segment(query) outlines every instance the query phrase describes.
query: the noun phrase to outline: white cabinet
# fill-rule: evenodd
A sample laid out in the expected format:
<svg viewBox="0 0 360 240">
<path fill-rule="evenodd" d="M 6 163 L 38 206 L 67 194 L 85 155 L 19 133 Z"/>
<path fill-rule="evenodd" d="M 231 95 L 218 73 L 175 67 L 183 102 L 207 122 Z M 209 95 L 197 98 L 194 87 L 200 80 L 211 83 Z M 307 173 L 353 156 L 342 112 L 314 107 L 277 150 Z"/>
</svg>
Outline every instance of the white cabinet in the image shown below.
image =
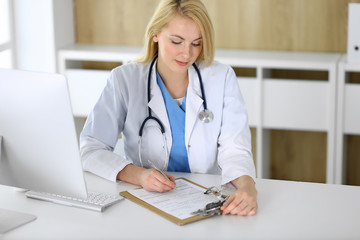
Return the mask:
<svg viewBox="0 0 360 240">
<path fill-rule="evenodd" d="M 217 49 L 215 59 L 236 68 L 252 69 L 255 75 L 244 77 L 238 76 L 238 82 L 247 105 L 249 117 L 249 123 L 251 127 L 256 129 L 256 143 L 257 175 L 261 178 L 269 178 L 269 133 L 270 129 L 298 130 L 321 132 L 327 133 L 327 168 L 326 183 L 335 183 L 335 148 L 336 90 L 337 64 L 340 58 L 339 54 L 256 51 L 246 51 L 226 49 Z M 141 48 L 134 47 L 81 45 L 76 45 L 59 50 L 59 68 L 61 73 L 65 74 L 68 78 L 74 116 L 86 117 L 98 98 L 105 84 L 109 71 L 81 69 L 79 62 L 84 61 L 127 62 L 135 59 L 140 56 Z M 286 70 L 323 72 L 327 79 L 316 80 L 312 79 L 279 79 L 273 76 L 273 71 L 283 71 Z"/>
<path fill-rule="evenodd" d="M 59 63 L 59 72 L 67 76 L 70 95 L 72 103 L 73 113 L 75 117 L 87 117 L 100 95 L 105 85 L 110 72 L 110 70 L 105 70 L 83 69 L 82 66 L 82 61 L 113 62 L 118 62 L 123 64 L 140 57 L 141 47 L 104 46 L 84 45 L 75 45 L 68 48 L 61 49 L 58 53 Z"/>
<path fill-rule="evenodd" d="M 346 166 L 346 155 L 344 154 L 346 146 L 345 135 L 360 135 L 360 83 L 354 83 L 350 82 L 348 77 L 350 73 L 360 73 L 360 63 L 348 63 L 346 55 L 344 55 L 339 62 L 338 73 L 338 89 L 337 94 L 338 98 L 337 113 L 337 131 L 336 142 L 337 140 L 336 149 L 336 183 L 344 183 Z"/>
<path fill-rule="evenodd" d="M 332 183 L 335 181 L 334 172 L 335 139 L 336 79 L 337 63 L 340 57 L 340 54 L 309 53 L 256 51 L 218 50 L 216 54 L 216 59 L 234 67 L 249 68 L 256 68 L 256 74 L 255 78 L 251 80 L 239 77 L 239 84 L 242 91 L 249 110 L 249 120 L 250 126 L 256 128 L 257 173 L 258 177 L 269 178 L 269 130 L 274 129 L 316 131 L 327 133 L 327 140 L 326 183 Z M 317 71 L 325 72 L 328 78 L 323 80 L 301 79 L 278 79 L 272 76 L 273 70 L 278 71 L 286 70 Z"/>
</svg>

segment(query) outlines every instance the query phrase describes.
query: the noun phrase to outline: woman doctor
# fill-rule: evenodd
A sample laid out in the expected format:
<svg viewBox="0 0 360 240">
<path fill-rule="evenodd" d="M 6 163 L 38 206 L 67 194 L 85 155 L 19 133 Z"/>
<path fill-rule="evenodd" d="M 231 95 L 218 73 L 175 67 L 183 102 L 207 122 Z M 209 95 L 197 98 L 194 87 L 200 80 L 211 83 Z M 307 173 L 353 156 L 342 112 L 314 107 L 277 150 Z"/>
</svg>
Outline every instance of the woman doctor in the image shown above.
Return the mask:
<svg viewBox="0 0 360 240">
<path fill-rule="evenodd" d="M 113 69 L 101 96 L 87 120 L 80 138 L 80 148 L 84 169 L 113 181 L 120 180 L 139 185 L 150 191 L 164 192 L 169 191 L 176 187 L 173 176 L 167 174 L 167 179 L 152 167 L 168 171 L 217 174 L 222 174 L 222 184 L 232 183 L 237 189 L 222 208 L 223 214 L 244 215 L 254 215 L 257 210 L 257 192 L 255 186 L 255 171 L 251 150 L 251 137 L 247 119 L 247 110 L 238 86 L 236 76 L 230 67 L 214 61 L 214 40 L 212 23 L 204 6 L 199 0 L 162 0 L 148 25 L 145 38 L 145 52 L 142 58 L 137 61 Z M 121 133 L 123 136 L 125 156 L 122 157 L 112 152 Z"/>
</svg>

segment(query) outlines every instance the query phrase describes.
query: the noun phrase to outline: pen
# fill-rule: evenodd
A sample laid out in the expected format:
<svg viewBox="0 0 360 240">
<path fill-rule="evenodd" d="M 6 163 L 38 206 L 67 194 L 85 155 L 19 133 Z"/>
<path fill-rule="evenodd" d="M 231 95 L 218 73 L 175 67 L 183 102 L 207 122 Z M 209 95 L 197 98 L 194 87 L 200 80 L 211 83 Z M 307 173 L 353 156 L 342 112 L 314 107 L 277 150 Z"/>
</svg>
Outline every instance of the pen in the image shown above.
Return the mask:
<svg viewBox="0 0 360 240">
<path fill-rule="evenodd" d="M 171 181 L 168 177 L 163 171 L 158 168 L 148 159 L 148 161 L 150 164 L 152 168 L 153 168 L 162 174 L 166 179 Z"/>
</svg>

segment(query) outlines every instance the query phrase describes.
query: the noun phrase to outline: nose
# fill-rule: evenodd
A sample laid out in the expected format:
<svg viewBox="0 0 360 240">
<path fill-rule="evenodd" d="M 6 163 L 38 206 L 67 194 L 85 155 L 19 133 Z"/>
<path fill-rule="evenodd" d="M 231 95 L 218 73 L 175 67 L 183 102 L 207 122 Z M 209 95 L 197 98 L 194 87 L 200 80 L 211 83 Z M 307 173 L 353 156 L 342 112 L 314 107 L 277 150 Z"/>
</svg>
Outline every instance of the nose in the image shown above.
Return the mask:
<svg viewBox="0 0 360 240">
<path fill-rule="evenodd" d="M 191 56 L 192 51 L 191 50 L 191 44 L 184 44 L 182 50 L 182 55 L 184 58 L 184 59 L 188 60 Z"/>
</svg>

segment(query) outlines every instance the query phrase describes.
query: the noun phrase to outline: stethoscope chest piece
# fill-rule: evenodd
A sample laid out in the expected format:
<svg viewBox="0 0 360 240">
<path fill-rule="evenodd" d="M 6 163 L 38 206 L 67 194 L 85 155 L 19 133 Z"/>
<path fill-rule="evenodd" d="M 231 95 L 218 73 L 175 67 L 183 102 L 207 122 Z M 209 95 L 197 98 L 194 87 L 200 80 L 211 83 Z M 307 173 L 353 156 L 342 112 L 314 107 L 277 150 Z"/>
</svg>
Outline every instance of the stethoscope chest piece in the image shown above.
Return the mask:
<svg viewBox="0 0 360 240">
<path fill-rule="evenodd" d="M 210 122 L 214 119 L 214 115 L 213 114 L 210 110 L 206 109 L 204 110 L 202 110 L 199 114 L 199 119 L 205 123 L 209 123 Z"/>
</svg>

